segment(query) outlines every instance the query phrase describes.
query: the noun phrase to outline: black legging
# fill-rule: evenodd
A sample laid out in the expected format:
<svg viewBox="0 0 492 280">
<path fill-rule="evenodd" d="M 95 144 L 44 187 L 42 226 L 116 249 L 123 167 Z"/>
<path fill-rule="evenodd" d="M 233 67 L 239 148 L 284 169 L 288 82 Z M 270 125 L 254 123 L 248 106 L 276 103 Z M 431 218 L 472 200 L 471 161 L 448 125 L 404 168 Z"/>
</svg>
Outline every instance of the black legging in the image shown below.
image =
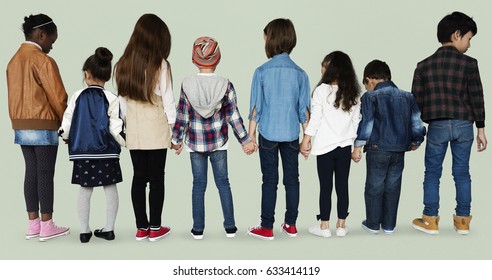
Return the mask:
<svg viewBox="0 0 492 280">
<path fill-rule="evenodd" d="M 161 226 L 161 218 L 164 200 L 165 191 L 164 184 L 164 173 L 167 151 L 167 149 L 161 149 L 157 150 L 130 150 L 134 173 L 132 182 L 131 195 L 136 221 L 137 228 L 147 228 L 148 226 L 157 227 Z M 148 182 L 149 184 L 149 210 L 150 221 L 146 212 L 146 188 Z"/>
<path fill-rule="evenodd" d="M 319 202 L 320 214 L 316 216 L 318 220 L 329 221 L 332 206 L 331 197 L 333 186 L 333 174 L 335 174 L 335 188 L 337 196 L 337 213 L 339 219 L 345 219 L 348 215 L 349 198 L 348 191 L 348 182 L 351 160 L 351 146 L 347 146 L 342 148 L 338 147 L 334 150 L 322 155 L 317 156 L 317 168 L 320 185 L 320 191 Z"/>
<path fill-rule="evenodd" d="M 35 146 L 21 145 L 21 148 L 25 161 L 24 198 L 25 196 L 26 210 L 29 212 L 37 212 L 39 211 L 44 214 L 50 214 L 53 212 L 54 190 L 54 175 L 58 146 L 52 145 L 45 145 Z"/>
</svg>

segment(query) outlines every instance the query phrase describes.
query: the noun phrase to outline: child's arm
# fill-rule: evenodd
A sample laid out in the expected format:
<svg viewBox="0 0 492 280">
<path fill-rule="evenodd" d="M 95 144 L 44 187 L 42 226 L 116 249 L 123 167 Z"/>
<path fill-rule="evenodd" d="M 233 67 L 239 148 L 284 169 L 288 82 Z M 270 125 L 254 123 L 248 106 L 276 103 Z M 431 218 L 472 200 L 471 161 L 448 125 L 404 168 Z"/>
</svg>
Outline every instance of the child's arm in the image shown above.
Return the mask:
<svg viewBox="0 0 492 280">
<path fill-rule="evenodd" d="M 109 124 L 110 133 L 121 146 L 126 146 L 126 141 L 125 141 L 123 128 L 124 126 L 122 118 L 120 116 L 120 108 L 119 101 L 118 97 L 114 96 L 113 93 L 105 91 L 106 96 L 109 97 L 110 103 L 108 108 Z"/>
<path fill-rule="evenodd" d="M 175 101 L 172 90 L 171 79 L 169 70 L 168 65 L 166 60 L 163 60 L 161 68 L 161 73 L 160 82 L 159 86 L 164 109 L 164 114 L 165 112 L 169 124 L 171 128 L 173 127 L 176 119 L 176 106 Z"/>
<path fill-rule="evenodd" d="M 232 83 L 229 83 L 227 97 L 226 105 L 226 117 L 230 126 L 232 127 L 234 134 L 238 141 L 242 146 L 244 152 L 248 155 L 256 151 L 256 143 L 252 141 L 247 132 L 244 126 L 242 117 L 241 116 L 237 104 L 237 99 L 235 91 Z"/>
<path fill-rule="evenodd" d="M 67 100 L 68 96 L 61 78 L 58 67 L 55 61 L 49 56 L 49 62 L 44 63 L 41 68 L 39 72 L 39 76 L 40 82 L 45 90 L 46 96 L 52 109 L 53 109 L 60 123 L 61 123 L 65 111 L 67 107 Z"/>
<path fill-rule="evenodd" d="M 484 130 L 484 127 L 480 128 L 478 128 L 477 137 L 477 150 L 478 152 L 482 152 L 486 150 L 487 145 L 487 141 Z"/>
<path fill-rule="evenodd" d="M 76 99 L 77 99 L 81 91 L 79 91 L 73 94 L 63 115 L 61 126 L 59 129 L 58 133 L 61 138 L 67 143 L 66 140 L 68 139 L 73 115 L 73 112 L 75 108 Z"/>
<path fill-rule="evenodd" d="M 357 132 L 357 137 L 354 143 L 354 149 L 352 153 L 352 158 L 355 162 L 359 162 L 362 158 L 362 148 L 369 140 L 373 130 L 375 109 L 372 103 L 368 91 L 361 97 L 361 120 L 358 127 Z"/>
<path fill-rule="evenodd" d="M 424 140 L 424 137 L 426 133 L 426 130 L 421 119 L 421 114 L 416 102 L 413 96 L 411 98 L 411 110 L 412 140 L 410 149 L 413 151 L 417 149 L 421 144 Z"/>
<path fill-rule="evenodd" d="M 187 132 L 189 124 L 189 113 L 190 105 L 182 88 L 181 87 L 181 92 L 176 115 L 176 119 L 173 127 L 172 128 L 172 132 L 171 147 L 176 150 L 175 154 L 179 155 L 181 152 L 183 147 L 182 142 L 186 132 Z"/>
<path fill-rule="evenodd" d="M 300 90 L 299 105 L 299 120 L 302 125 L 303 132 L 304 131 L 305 131 L 307 127 L 309 121 L 310 115 L 310 89 L 308 76 L 304 72 L 301 78 Z"/>
</svg>

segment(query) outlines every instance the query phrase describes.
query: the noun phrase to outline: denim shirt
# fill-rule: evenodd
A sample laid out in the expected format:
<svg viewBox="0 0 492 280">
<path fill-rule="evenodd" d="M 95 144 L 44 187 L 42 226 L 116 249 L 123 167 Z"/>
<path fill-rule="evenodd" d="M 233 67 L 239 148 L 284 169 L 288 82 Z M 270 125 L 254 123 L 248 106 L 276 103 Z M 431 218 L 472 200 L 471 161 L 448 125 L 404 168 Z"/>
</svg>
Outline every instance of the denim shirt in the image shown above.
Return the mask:
<svg viewBox="0 0 492 280">
<path fill-rule="evenodd" d="M 425 128 L 420 117 L 420 111 L 417 105 L 414 97 L 411 93 L 398 89 L 394 83 L 390 81 L 384 81 L 376 85 L 374 91 L 366 92 L 361 99 L 361 109 L 362 119 L 358 128 L 358 135 L 354 145 L 357 147 L 364 146 L 364 150 L 370 149 L 397 152 L 409 151 L 412 145 L 419 145 L 423 142 L 425 134 Z"/>
<path fill-rule="evenodd" d="M 249 119 L 253 118 L 258 125 L 258 132 L 265 138 L 271 141 L 282 142 L 292 141 L 299 138 L 300 129 L 300 125 L 307 121 L 306 111 L 309 110 L 310 102 L 310 89 L 308 77 L 304 70 L 302 69 L 293 62 L 287 53 L 282 53 L 274 56 L 267 62 L 256 69 L 252 83 L 250 103 Z M 256 109 L 255 115 L 251 114 Z"/>
</svg>

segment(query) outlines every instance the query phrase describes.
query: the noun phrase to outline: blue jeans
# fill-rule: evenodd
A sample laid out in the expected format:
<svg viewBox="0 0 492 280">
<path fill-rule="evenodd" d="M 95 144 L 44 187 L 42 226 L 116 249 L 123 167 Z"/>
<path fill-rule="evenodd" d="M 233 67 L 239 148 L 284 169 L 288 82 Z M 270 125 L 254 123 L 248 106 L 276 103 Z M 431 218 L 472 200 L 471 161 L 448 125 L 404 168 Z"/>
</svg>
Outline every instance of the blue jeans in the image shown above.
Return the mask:
<svg viewBox="0 0 492 280">
<path fill-rule="evenodd" d="M 381 226 L 384 229 L 393 230 L 396 225 L 398 207 L 401 189 L 402 174 L 404 167 L 404 152 L 391 152 L 376 150 L 368 150 L 366 158 L 366 181 L 364 194 L 366 209 L 366 224 L 370 229 L 379 230 Z"/>
<path fill-rule="evenodd" d="M 259 138 L 259 149 L 262 177 L 261 224 L 263 228 L 273 229 L 275 210 L 277 195 L 277 187 L 279 179 L 278 169 L 279 157 L 279 152 L 282 159 L 283 175 L 283 183 L 285 187 L 286 197 L 286 209 L 284 223 L 295 226 L 298 214 L 299 198 L 299 190 L 300 186 L 299 179 L 298 163 L 299 149 L 299 140 L 297 139 L 291 142 L 276 142 L 267 140 L 260 133 Z"/>
<path fill-rule="evenodd" d="M 233 200 L 228 177 L 227 156 L 227 150 L 217 150 L 219 151 L 207 152 L 191 152 L 190 155 L 193 178 L 192 201 L 193 230 L 198 231 L 203 231 L 205 226 L 205 206 L 204 199 L 207 183 L 208 163 L 207 159 L 209 156 L 212 167 L 215 183 L 218 189 L 221 203 L 224 220 L 223 224 L 226 229 L 235 227 Z"/>
<path fill-rule="evenodd" d="M 440 180 L 442 173 L 442 166 L 449 142 L 451 147 L 452 159 L 452 174 L 454 179 L 456 191 L 456 215 L 461 216 L 469 216 L 471 205 L 471 180 L 469 170 L 469 164 L 471 149 L 474 140 L 473 127 L 473 122 L 469 121 L 455 120 L 438 120 L 429 122 L 425 156 L 425 173 L 423 186 L 424 194 L 424 207 L 423 214 L 430 216 L 437 216 L 439 208 L 439 196 Z"/>
</svg>

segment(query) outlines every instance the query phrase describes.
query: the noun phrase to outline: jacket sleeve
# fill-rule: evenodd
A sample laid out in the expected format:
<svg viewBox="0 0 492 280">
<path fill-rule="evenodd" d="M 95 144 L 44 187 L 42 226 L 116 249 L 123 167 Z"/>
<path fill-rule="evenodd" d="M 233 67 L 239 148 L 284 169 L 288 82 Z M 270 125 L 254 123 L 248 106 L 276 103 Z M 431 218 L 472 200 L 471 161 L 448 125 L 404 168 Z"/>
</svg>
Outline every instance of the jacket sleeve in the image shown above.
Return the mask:
<svg viewBox="0 0 492 280">
<path fill-rule="evenodd" d="M 412 87 L 411 91 L 412 93 L 415 97 L 416 102 L 419 108 L 419 110 L 422 110 L 424 101 L 424 87 L 422 83 L 422 79 L 420 71 L 418 65 L 416 69 L 415 69 L 412 83 Z"/>
<path fill-rule="evenodd" d="M 469 67 L 467 75 L 467 90 L 470 97 L 472 110 L 474 119 L 477 128 L 485 127 L 485 113 L 484 100 L 483 89 L 480 77 L 478 66 L 478 62 L 474 59 L 471 67 Z"/>
<path fill-rule="evenodd" d="M 60 75 L 58 67 L 55 61 L 49 56 L 48 59 L 42 66 L 42 68 L 39 72 L 39 77 L 47 96 L 47 98 L 57 117 L 60 123 L 61 123 L 65 110 L 67 107 L 67 101 L 68 97 Z"/>
<path fill-rule="evenodd" d="M 74 111 L 77 98 L 79 96 L 80 92 L 79 90 L 78 92 L 77 92 L 73 94 L 63 115 L 61 126 L 58 133 L 64 139 L 68 139 L 73 115 L 73 111 Z"/>
<path fill-rule="evenodd" d="M 362 115 L 361 121 L 358 127 L 357 133 L 357 137 L 355 141 L 355 147 L 365 146 L 369 140 L 372 133 L 373 128 L 374 124 L 374 117 L 375 109 L 372 103 L 368 91 L 361 97 L 361 117 Z"/>
<path fill-rule="evenodd" d="M 109 125 L 110 133 L 121 146 L 126 146 L 125 135 L 124 136 L 123 125 L 123 121 L 121 117 L 120 116 L 120 108 L 119 101 L 118 97 L 117 97 L 113 95 L 110 101 L 109 108 L 108 106 Z M 107 95 L 113 94 L 111 93 L 107 93 Z"/>
<path fill-rule="evenodd" d="M 426 133 L 426 130 L 421 119 L 421 114 L 417 104 L 413 96 L 411 98 L 411 114 L 412 136 L 412 145 L 417 146 L 419 146 L 424 141 L 424 137 Z"/>
</svg>

